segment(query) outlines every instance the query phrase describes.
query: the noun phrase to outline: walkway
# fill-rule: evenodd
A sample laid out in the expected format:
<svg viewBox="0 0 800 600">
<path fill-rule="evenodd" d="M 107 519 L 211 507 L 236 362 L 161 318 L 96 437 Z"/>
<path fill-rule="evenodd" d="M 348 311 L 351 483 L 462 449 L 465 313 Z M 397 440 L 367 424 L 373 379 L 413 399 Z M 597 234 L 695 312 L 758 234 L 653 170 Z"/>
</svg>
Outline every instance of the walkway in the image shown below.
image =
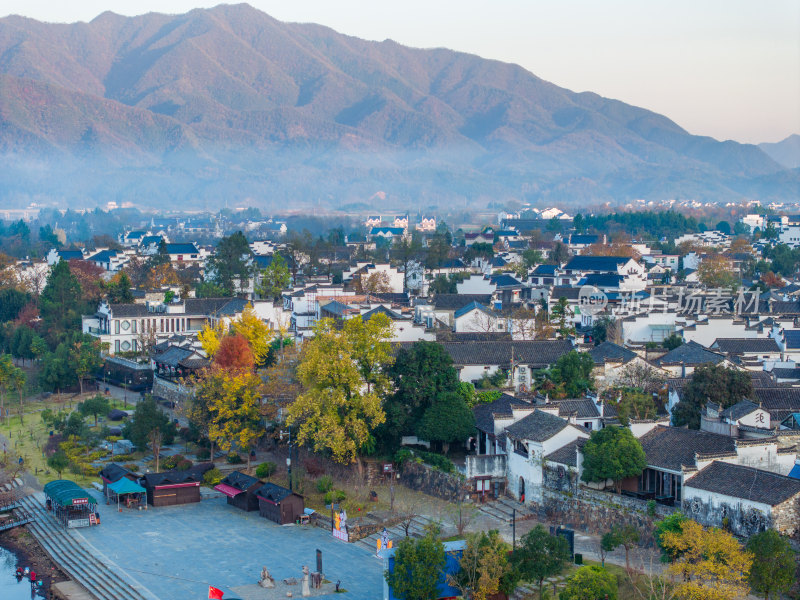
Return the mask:
<svg viewBox="0 0 800 600">
<path fill-rule="evenodd" d="M 99 600 L 118 600 L 122 598 L 133 600 L 153 600 L 153 596 L 127 580 L 124 573 L 120 573 L 113 563 L 103 560 L 93 548 L 87 548 L 78 535 L 76 530 L 66 530 L 56 523 L 52 516 L 44 507 L 44 496 L 41 492 L 20 499 L 20 503 L 27 511 L 35 516 L 36 520 L 28 525 L 29 529 L 43 548 L 57 564 L 77 582 L 82 585 Z"/>
<path fill-rule="evenodd" d="M 334 539 L 329 531 L 313 526 L 280 526 L 259 516 L 257 512 L 246 513 L 226 504 L 224 496 L 216 492 L 199 503 L 135 511 L 125 509 L 119 513 L 115 506 L 108 506 L 98 493 L 91 491 L 100 503 L 101 525 L 72 531 L 82 545 L 129 579 L 160 600 L 205 598 L 209 584 L 221 588 L 227 596 L 236 597 L 235 588 L 257 582 L 262 567 L 266 565 L 276 580 L 301 576 L 302 566 L 316 567 L 316 549 L 322 550 L 324 573 L 333 583 L 339 580 L 348 591 L 347 600 L 376 600 L 382 596 L 382 562 L 362 545 L 345 543 Z"/>
</svg>

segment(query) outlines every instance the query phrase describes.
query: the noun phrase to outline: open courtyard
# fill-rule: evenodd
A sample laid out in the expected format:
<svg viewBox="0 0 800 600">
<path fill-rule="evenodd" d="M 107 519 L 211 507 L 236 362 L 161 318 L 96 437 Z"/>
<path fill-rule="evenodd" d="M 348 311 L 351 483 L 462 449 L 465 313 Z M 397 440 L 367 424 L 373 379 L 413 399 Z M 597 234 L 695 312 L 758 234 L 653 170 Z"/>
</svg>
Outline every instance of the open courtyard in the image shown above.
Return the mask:
<svg viewBox="0 0 800 600">
<path fill-rule="evenodd" d="M 356 600 L 373 600 L 382 597 L 382 563 L 360 544 L 349 544 L 335 539 L 324 529 L 313 526 L 280 526 L 259 516 L 257 512 L 246 513 L 226 504 L 224 497 L 208 497 L 199 503 L 137 511 L 125 509 L 118 513 L 116 504 L 108 506 L 101 494 L 93 491 L 101 517 L 101 526 L 75 530 L 71 532 L 112 569 L 127 577 L 145 597 L 161 600 L 206 599 L 209 585 L 221 588 L 227 598 L 241 597 L 232 589 L 256 583 L 264 565 L 277 582 L 290 577 L 301 579 L 303 565 L 316 570 L 316 549 L 322 550 L 324 576 L 334 583 L 339 580 L 348 593 L 340 597 Z M 292 596 L 300 598 L 300 585 L 296 585 Z"/>
</svg>

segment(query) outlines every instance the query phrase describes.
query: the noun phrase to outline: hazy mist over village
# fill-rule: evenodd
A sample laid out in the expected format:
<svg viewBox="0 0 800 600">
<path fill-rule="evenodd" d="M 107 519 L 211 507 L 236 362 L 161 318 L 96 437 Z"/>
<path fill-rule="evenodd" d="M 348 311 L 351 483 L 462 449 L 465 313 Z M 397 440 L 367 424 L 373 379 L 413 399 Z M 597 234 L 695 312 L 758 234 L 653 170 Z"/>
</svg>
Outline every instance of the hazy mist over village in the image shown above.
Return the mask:
<svg viewBox="0 0 800 600">
<path fill-rule="evenodd" d="M 796 3 L 587 2 L 322 2 L 219 4 L 197 0 L 87 0 L 61 5 L 39 0 L 8 0 L 0 9 L 0 545 L 0 600 L 272 600 L 301 597 L 400 600 L 783 600 L 800 596 L 800 130 L 800 5 Z"/>
</svg>

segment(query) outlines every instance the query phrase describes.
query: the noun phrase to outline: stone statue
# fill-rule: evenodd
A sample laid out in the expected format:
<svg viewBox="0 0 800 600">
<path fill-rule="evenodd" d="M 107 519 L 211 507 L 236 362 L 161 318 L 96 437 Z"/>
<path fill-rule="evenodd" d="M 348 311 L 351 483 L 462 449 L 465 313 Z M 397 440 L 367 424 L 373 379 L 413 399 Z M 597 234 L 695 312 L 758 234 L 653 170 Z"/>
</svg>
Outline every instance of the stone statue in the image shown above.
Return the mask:
<svg viewBox="0 0 800 600">
<path fill-rule="evenodd" d="M 302 570 L 303 574 L 301 585 L 301 593 L 303 597 L 307 597 L 311 595 L 309 584 L 309 569 L 307 566 L 303 566 Z"/>
<path fill-rule="evenodd" d="M 259 582 L 259 586 L 263 588 L 274 588 L 275 584 L 274 579 L 269 573 L 266 566 L 264 566 L 261 572 L 261 577 Z"/>
</svg>

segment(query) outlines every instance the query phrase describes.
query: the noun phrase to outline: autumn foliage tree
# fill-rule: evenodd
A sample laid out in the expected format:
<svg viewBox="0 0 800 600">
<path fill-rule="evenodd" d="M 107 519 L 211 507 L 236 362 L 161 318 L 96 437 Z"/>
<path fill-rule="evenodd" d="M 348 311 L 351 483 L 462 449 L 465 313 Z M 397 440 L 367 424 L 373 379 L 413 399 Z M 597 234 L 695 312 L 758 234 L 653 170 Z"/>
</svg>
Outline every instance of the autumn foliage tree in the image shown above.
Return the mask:
<svg viewBox="0 0 800 600">
<path fill-rule="evenodd" d="M 678 557 L 668 566 L 668 572 L 681 580 L 675 591 L 675 597 L 681 600 L 723 600 L 746 597 L 749 592 L 748 579 L 754 555 L 742 548 L 739 542 L 732 534 L 716 528 L 705 529 L 698 523 L 688 518 L 682 522 L 679 531 L 667 531 L 662 534 L 659 541 L 663 548 L 670 554 Z"/>
<path fill-rule="evenodd" d="M 340 329 L 332 319 L 321 319 L 314 328 L 314 337 L 304 344 L 304 354 L 298 369 L 298 377 L 306 389 L 289 408 L 287 424 L 297 426 L 297 440 L 302 444 L 310 443 L 316 451 L 329 451 L 335 461 L 344 464 L 356 463 L 361 474 L 364 470 L 360 458 L 373 442 L 372 431 L 385 420 L 382 398 L 388 387 L 388 379 L 384 373 L 392 361 L 388 340 L 391 334 L 391 322 L 386 315 L 376 314 L 367 323 L 360 318 L 348 319 Z"/>
<path fill-rule="evenodd" d="M 243 335 L 225 335 L 221 340 L 217 351 L 214 356 L 214 363 L 222 369 L 245 370 L 252 370 L 255 363 L 254 357 L 247 340 Z"/>
</svg>

